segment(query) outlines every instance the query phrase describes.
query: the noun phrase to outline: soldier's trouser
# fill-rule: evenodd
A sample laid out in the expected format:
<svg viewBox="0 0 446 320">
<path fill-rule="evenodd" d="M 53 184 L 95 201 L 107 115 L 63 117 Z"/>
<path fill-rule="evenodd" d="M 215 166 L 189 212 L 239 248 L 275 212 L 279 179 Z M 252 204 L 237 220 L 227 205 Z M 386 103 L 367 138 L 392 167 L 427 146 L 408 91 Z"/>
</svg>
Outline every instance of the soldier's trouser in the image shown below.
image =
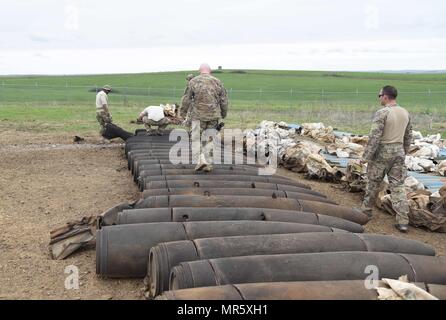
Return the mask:
<svg viewBox="0 0 446 320">
<path fill-rule="evenodd" d="M 104 112 L 98 113 L 100 112 L 96 113 L 96 118 L 101 127 L 100 132 L 99 132 L 102 136 L 105 132 L 105 127 L 107 123 L 112 123 L 112 119 L 111 115 Z"/>
<path fill-rule="evenodd" d="M 398 224 L 408 224 L 409 220 L 408 215 L 409 211 L 409 207 L 405 189 L 404 182 L 407 176 L 407 170 L 405 164 L 405 153 L 402 144 L 383 144 L 379 145 L 376 158 L 368 163 L 367 174 L 368 182 L 363 202 L 363 206 L 370 209 L 375 203 L 376 197 L 380 190 L 381 184 L 386 173 L 389 181 L 389 186 L 391 193 L 391 198 L 392 206 L 396 213 L 396 220 Z"/>
<path fill-rule="evenodd" d="M 209 129 L 216 129 L 219 122 L 218 118 L 215 120 L 207 121 L 203 121 L 193 120 L 191 124 L 191 129 L 193 145 L 196 139 L 199 139 L 200 143 L 200 148 L 192 148 L 192 160 L 195 165 L 196 162 L 197 167 L 201 165 L 209 165 L 213 163 L 213 156 L 212 152 L 213 148 L 213 142 L 207 141 L 201 141 L 202 134 L 204 130 Z M 195 136 L 195 133 L 199 134 L 199 136 Z"/>
<path fill-rule="evenodd" d="M 170 123 L 170 121 L 168 118 L 164 118 L 158 121 L 155 121 L 147 118 L 149 117 L 146 116 L 144 117 L 143 118 L 143 122 L 145 126 L 147 132 L 150 133 L 152 132 L 151 126 L 156 126 L 157 128 L 155 131 L 155 133 L 160 133 L 160 131 L 165 129 Z"/>
</svg>

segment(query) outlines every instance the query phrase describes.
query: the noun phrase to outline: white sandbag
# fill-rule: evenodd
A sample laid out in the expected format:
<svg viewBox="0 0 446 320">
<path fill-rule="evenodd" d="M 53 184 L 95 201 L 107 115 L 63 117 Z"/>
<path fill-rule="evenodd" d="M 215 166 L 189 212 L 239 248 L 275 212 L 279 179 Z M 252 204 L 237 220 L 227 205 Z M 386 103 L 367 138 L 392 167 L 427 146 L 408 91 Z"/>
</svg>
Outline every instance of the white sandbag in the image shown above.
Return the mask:
<svg viewBox="0 0 446 320">
<path fill-rule="evenodd" d="M 411 176 L 410 176 L 405 179 L 405 186 L 408 190 L 412 192 L 425 189 L 425 186 L 415 178 Z"/>
<path fill-rule="evenodd" d="M 446 160 L 442 160 L 444 161 L 441 161 L 437 168 L 437 172 L 441 175 L 444 176 L 446 176 Z"/>
<path fill-rule="evenodd" d="M 336 153 L 337 157 L 342 158 L 349 158 L 350 155 L 349 152 L 342 150 L 344 149 L 338 148 L 336 151 Z"/>
</svg>

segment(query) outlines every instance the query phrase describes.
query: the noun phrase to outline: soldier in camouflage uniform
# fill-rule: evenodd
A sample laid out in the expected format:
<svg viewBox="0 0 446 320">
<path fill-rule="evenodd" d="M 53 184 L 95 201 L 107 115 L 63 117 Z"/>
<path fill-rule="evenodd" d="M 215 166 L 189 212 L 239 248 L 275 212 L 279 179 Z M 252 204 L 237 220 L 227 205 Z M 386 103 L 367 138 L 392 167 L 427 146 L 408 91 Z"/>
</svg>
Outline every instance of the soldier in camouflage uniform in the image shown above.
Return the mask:
<svg viewBox="0 0 446 320">
<path fill-rule="evenodd" d="M 407 174 L 407 170 L 405 164 L 405 155 L 408 153 L 412 139 L 412 129 L 408 112 L 396 103 L 397 91 L 393 86 L 387 86 L 380 90 L 379 96 L 380 102 L 383 108 L 377 111 L 374 117 L 368 143 L 363 155 L 363 161 L 368 163 L 367 174 L 368 182 L 362 208 L 364 212 L 371 216 L 372 210 L 371 208 L 374 204 L 382 182 L 386 174 L 387 175 L 391 192 L 392 205 L 396 213 L 396 222 L 395 227 L 402 232 L 407 232 L 409 220 L 408 216 L 409 212 L 409 207 L 404 185 Z"/>
<path fill-rule="evenodd" d="M 227 92 L 220 80 L 212 76 L 210 67 L 206 64 L 202 64 L 199 70 L 201 74 L 190 80 L 186 89 L 182 102 L 180 114 L 183 118 L 187 116 L 187 119 L 191 121 L 192 125 L 192 133 L 196 132 L 200 132 L 200 140 L 202 132 L 207 129 L 216 129 L 219 123 L 220 118 L 225 118 L 228 110 L 228 103 Z M 193 148 L 192 159 L 198 163 L 195 170 L 212 171 L 212 166 L 213 160 L 210 154 L 211 143 L 206 142 L 201 144 L 201 152 L 199 153 Z"/>
<path fill-rule="evenodd" d="M 183 124 L 190 129 L 191 123 L 190 117 L 190 113 L 191 107 L 190 109 L 185 100 L 187 99 L 189 88 L 189 82 L 195 77 L 193 74 L 189 74 L 186 78 L 187 82 L 187 85 L 184 91 L 183 95 L 181 99 L 180 106 L 179 114 L 182 115 L 183 113 L 181 110 L 183 105 L 188 108 L 188 112 L 185 112 L 183 116 L 184 119 L 185 117 L 185 120 Z"/>
<path fill-rule="evenodd" d="M 108 95 L 111 91 L 112 90 L 111 86 L 107 85 L 104 85 L 101 91 L 98 92 L 96 96 L 96 118 L 100 125 L 101 126 L 100 133 L 102 136 L 105 132 L 105 128 L 107 123 L 112 123 L 112 117 L 108 107 Z"/>
</svg>

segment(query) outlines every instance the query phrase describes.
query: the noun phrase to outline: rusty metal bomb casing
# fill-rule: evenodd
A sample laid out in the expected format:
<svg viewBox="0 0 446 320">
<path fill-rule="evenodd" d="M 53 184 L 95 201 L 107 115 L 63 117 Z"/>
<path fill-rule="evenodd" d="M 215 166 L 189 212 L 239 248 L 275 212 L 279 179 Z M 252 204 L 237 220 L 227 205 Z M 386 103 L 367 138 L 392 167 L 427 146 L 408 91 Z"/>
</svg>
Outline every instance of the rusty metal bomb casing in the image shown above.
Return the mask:
<svg viewBox="0 0 446 320">
<path fill-rule="evenodd" d="M 378 294 L 376 290 L 367 289 L 364 284 L 364 280 L 341 280 L 339 281 L 312 281 L 290 282 L 253 283 L 245 284 L 237 284 L 170 291 L 166 291 L 162 295 L 157 297 L 156 300 L 378 300 Z M 446 300 L 446 286 L 432 284 L 414 283 L 420 288 L 426 291 L 441 300 Z M 384 283 L 379 280 L 378 287 L 384 287 Z"/>
<path fill-rule="evenodd" d="M 288 198 L 300 200 L 308 200 L 334 204 L 336 203 L 320 195 L 307 193 L 290 192 L 277 190 L 259 189 L 233 188 L 180 188 L 176 189 L 155 189 L 143 191 L 142 198 L 146 198 L 151 196 L 168 195 L 200 195 L 204 196 L 221 195 L 255 196 L 267 196 L 281 198 Z"/>
<path fill-rule="evenodd" d="M 153 223 L 107 226 L 97 231 L 96 250 L 96 272 L 101 275 L 112 277 L 138 277 L 143 278 L 146 274 L 150 248 L 159 243 L 164 242 L 211 237 L 243 235 L 290 233 L 305 232 L 346 232 L 339 229 L 316 225 L 310 225 L 294 223 L 255 221 L 202 221 L 200 222 L 188 222 L 184 223 L 170 222 Z"/>
<path fill-rule="evenodd" d="M 402 275 L 408 275 L 409 281 L 439 284 L 446 284 L 446 257 L 437 257 L 394 253 L 372 252 L 325 252 L 319 253 L 287 254 L 222 258 L 181 263 L 172 269 L 169 282 L 169 289 L 172 290 L 230 284 L 291 281 L 323 281 L 346 280 L 364 280 L 367 266 L 376 266 L 379 270 L 379 278 L 397 279 Z"/>
<path fill-rule="evenodd" d="M 253 220 L 258 221 L 265 221 L 288 222 L 307 224 L 320 225 L 331 227 L 361 234 L 364 230 L 362 226 L 356 223 L 340 218 L 312 213 L 296 211 L 272 209 L 254 208 L 185 208 L 158 208 L 136 209 L 124 210 L 117 214 L 117 219 L 109 222 L 109 225 L 116 224 L 131 224 L 142 223 L 165 222 L 213 221 Z"/>
<path fill-rule="evenodd" d="M 225 195 L 211 196 L 194 196 L 174 195 L 172 196 L 154 196 L 143 199 L 134 205 L 134 209 L 143 208 L 182 207 L 242 207 L 278 209 L 310 212 L 339 217 L 362 225 L 366 224 L 370 219 L 358 210 L 343 206 L 320 202 L 305 200 L 299 200 L 287 198 L 280 198 L 256 196 L 229 196 Z"/>
<path fill-rule="evenodd" d="M 211 238 L 161 243 L 151 248 L 147 274 L 147 280 L 151 296 L 155 297 L 168 289 L 170 272 L 171 268 L 183 262 L 227 257 L 282 254 L 351 251 L 389 252 L 435 256 L 436 252 L 432 247 L 421 242 L 383 235 L 358 234 L 348 233 L 302 233 L 296 234 L 261 235 Z"/>
</svg>

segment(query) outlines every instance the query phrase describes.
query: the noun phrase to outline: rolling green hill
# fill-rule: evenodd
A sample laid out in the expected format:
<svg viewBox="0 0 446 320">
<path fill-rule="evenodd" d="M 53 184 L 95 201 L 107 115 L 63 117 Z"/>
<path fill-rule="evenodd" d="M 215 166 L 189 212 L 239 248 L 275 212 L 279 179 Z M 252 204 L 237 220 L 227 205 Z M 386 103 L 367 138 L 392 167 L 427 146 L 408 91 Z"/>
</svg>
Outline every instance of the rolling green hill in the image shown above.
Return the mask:
<svg viewBox="0 0 446 320">
<path fill-rule="evenodd" d="M 223 81 L 229 93 L 231 111 L 226 122 L 228 126 L 245 128 L 254 126 L 263 119 L 282 120 L 295 123 L 308 122 L 321 122 L 343 129 L 365 134 L 368 130 L 371 118 L 377 107 L 377 94 L 380 87 L 389 84 L 396 86 L 400 92 L 399 102 L 413 114 L 416 129 L 426 132 L 444 132 L 446 128 L 446 74 L 400 74 L 353 72 L 292 71 L 242 70 L 224 70 L 213 73 Z M 127 123 L 135 117 L 144 106 L 162 103 L 179 103 L 186 83 L 185 76 L 193 71 L 129 74 L 66 76 L 40 76 L 0 77 L 0 127 L 13 128 L 17 122 L 31 130 L 79 131 L 96 130 L 96 124 L 94 114 L 94 97 L 96 89 L 105 84 L 113 85 L 114 90 L 110 95 L 111 108 L 115 121 L 130 129 L 135 127 Z M 41 122 L 48 124 L 42 130 Z"/>
</svg>

